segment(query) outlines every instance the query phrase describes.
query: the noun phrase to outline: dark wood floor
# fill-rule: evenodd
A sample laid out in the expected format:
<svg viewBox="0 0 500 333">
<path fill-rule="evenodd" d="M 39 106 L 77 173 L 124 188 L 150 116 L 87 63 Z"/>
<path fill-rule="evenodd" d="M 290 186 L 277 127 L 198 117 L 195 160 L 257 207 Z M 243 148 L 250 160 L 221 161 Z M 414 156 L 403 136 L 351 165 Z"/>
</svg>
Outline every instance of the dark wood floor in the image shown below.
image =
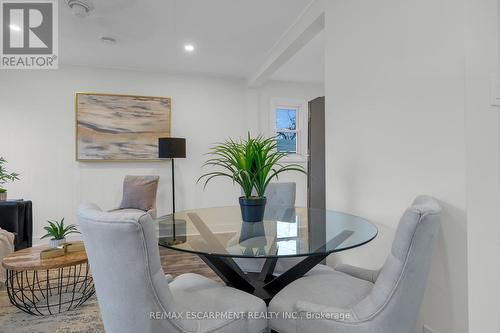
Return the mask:
<svg viewBox="0 0 500 333">
<path fill-rule="evenodd" d="M 209 267 L 196 255 L 185 252 L 167 249 L 167 248 L 160 246 L 160 256 L 163 269 L 166 274 L 170 274 L 175 277 L 184 273 L 196 273 L 212 279 L 219 282 L 223 283 L 213 270 Z M 220 233 L 217 237 L 228 241 L 234 237 L 236 233 Z"/>
<path fill-rule="evenodd" d="M 198 256 L 189 253 L 185 253 L 164 248 L 160 246 L 160 252 L 161 262 L 163 269 L 166 274 L 170 274 L 175 277 L 184 273 L 196 273 L 208 277 L 217 281 L 222 282 L 218 276 L 214 273 L 212 269 L 207 266 Z"/>
</svg>

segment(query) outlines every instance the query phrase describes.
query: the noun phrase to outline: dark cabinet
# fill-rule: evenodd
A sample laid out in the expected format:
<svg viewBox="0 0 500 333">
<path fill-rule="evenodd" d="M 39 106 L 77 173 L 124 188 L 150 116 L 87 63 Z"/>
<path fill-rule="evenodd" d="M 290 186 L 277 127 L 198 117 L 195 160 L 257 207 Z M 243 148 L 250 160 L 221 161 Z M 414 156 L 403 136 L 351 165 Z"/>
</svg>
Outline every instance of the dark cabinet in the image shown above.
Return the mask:
<svg viewBox="0 0 500 333">
<path fill-rule="evenodd" d="M 10 232 L 15 233 L 15 249 L 17 250 L 33 246 L 32 245 L 32 231 L 33 227 L 32 208 L 32 201 L 17 200 L 19 201 L 0 201 L 0 228 L 1 228 Z"/>
</svg>

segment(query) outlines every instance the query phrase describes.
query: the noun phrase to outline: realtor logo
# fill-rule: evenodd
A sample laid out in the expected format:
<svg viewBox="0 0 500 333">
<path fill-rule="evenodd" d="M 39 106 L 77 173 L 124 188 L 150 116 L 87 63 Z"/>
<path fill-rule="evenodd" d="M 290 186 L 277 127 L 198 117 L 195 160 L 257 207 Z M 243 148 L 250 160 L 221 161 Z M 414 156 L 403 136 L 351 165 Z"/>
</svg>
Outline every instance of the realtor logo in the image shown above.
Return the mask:
<svg viewBox="0 0 500 333">
<path fill-rule="evenodd" d="M 9 0 L 0 0 L 1 37 L 0 62 L 0 68 L 5 69 L 56 69 L 58 64 L 57 48 L 57 0 L 33 0 L 29 1 Z"/>
</svg>

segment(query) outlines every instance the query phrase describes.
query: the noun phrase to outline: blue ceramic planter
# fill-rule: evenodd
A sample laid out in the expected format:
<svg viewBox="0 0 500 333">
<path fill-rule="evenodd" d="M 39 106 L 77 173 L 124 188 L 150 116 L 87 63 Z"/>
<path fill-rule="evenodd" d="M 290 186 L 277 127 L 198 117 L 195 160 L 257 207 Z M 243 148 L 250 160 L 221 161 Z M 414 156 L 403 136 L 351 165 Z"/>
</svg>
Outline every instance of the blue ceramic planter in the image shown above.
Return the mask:
<svg viewBox="0 0 500 333">
<path fill-rule="evenodd" d="M 243 222 L 259 222 L 263 221 L 264 213 L 267 200 L 265 197 L 261 198 L 250 198 L 240 197 L 239 201 L 241 212 Z"/>
</svg>

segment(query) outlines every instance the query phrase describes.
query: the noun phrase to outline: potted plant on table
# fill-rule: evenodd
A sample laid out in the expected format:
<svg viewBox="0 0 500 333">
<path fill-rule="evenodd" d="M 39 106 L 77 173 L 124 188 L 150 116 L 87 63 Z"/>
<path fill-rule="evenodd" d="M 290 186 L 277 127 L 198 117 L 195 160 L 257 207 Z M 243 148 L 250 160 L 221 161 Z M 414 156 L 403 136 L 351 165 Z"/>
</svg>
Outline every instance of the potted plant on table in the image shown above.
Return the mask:
<svg viewBox="0 0 500 333">
<path fill-rule="evenodd" d="M 267 138 L 260 136 L 252 138 L 249 133 L 247 139 L 237 141 L 230 139 L 213 147 L 208 154 L 213 156 L 205 162 L 204 166 L 210 166 L 219 168 L 220 170 L 207 173 L 201 176 L 198 181 L 205 179 L 204 187 L 206 187 L 209 181 L 217 177 L 226 177 L 230 178 L 241 186 L 244 196 L 239 197 L 239 202 L 243 221 L 248 222 L 258 222 L 263 220 L 266 202 L 265 191 L 269 183 L 280 174 L 289 171 L 296 171 L 305 173 L 303 167 L 297 164 L 291 164 L 283 165 L 278 162 L 288 154 L 277 151 L 276 137 L 271 137 Z"/>
<path fill-rule="evenodd" d="M 51 248 L 55 248 L 65 243 L 66 243 L 66 236 L 73 233 L 81 233 L 77 229 L 77 225 L 71 224 L 64 227 L 64 217 L 60 222 L 56 221 L 48 221 L 49 225 L 44 227 L 47 232 L 47 234 L 40 238 L 43 239 L 48 237 L 52 237 L 50 240 L 49 245 Z"/>
<path fill-rule="evenodd" d="M 12 182 L 16 180 L 19 180 L 19 174 L 15 173 L 9 173 L 5 168 L 5 164 L 8 162 L 2 157 L 0 157 L 0 201 L 5 201 L 7 198 L 7 191 L 3 186 L 4 184 L 8 182 Z"/>
</svg>

